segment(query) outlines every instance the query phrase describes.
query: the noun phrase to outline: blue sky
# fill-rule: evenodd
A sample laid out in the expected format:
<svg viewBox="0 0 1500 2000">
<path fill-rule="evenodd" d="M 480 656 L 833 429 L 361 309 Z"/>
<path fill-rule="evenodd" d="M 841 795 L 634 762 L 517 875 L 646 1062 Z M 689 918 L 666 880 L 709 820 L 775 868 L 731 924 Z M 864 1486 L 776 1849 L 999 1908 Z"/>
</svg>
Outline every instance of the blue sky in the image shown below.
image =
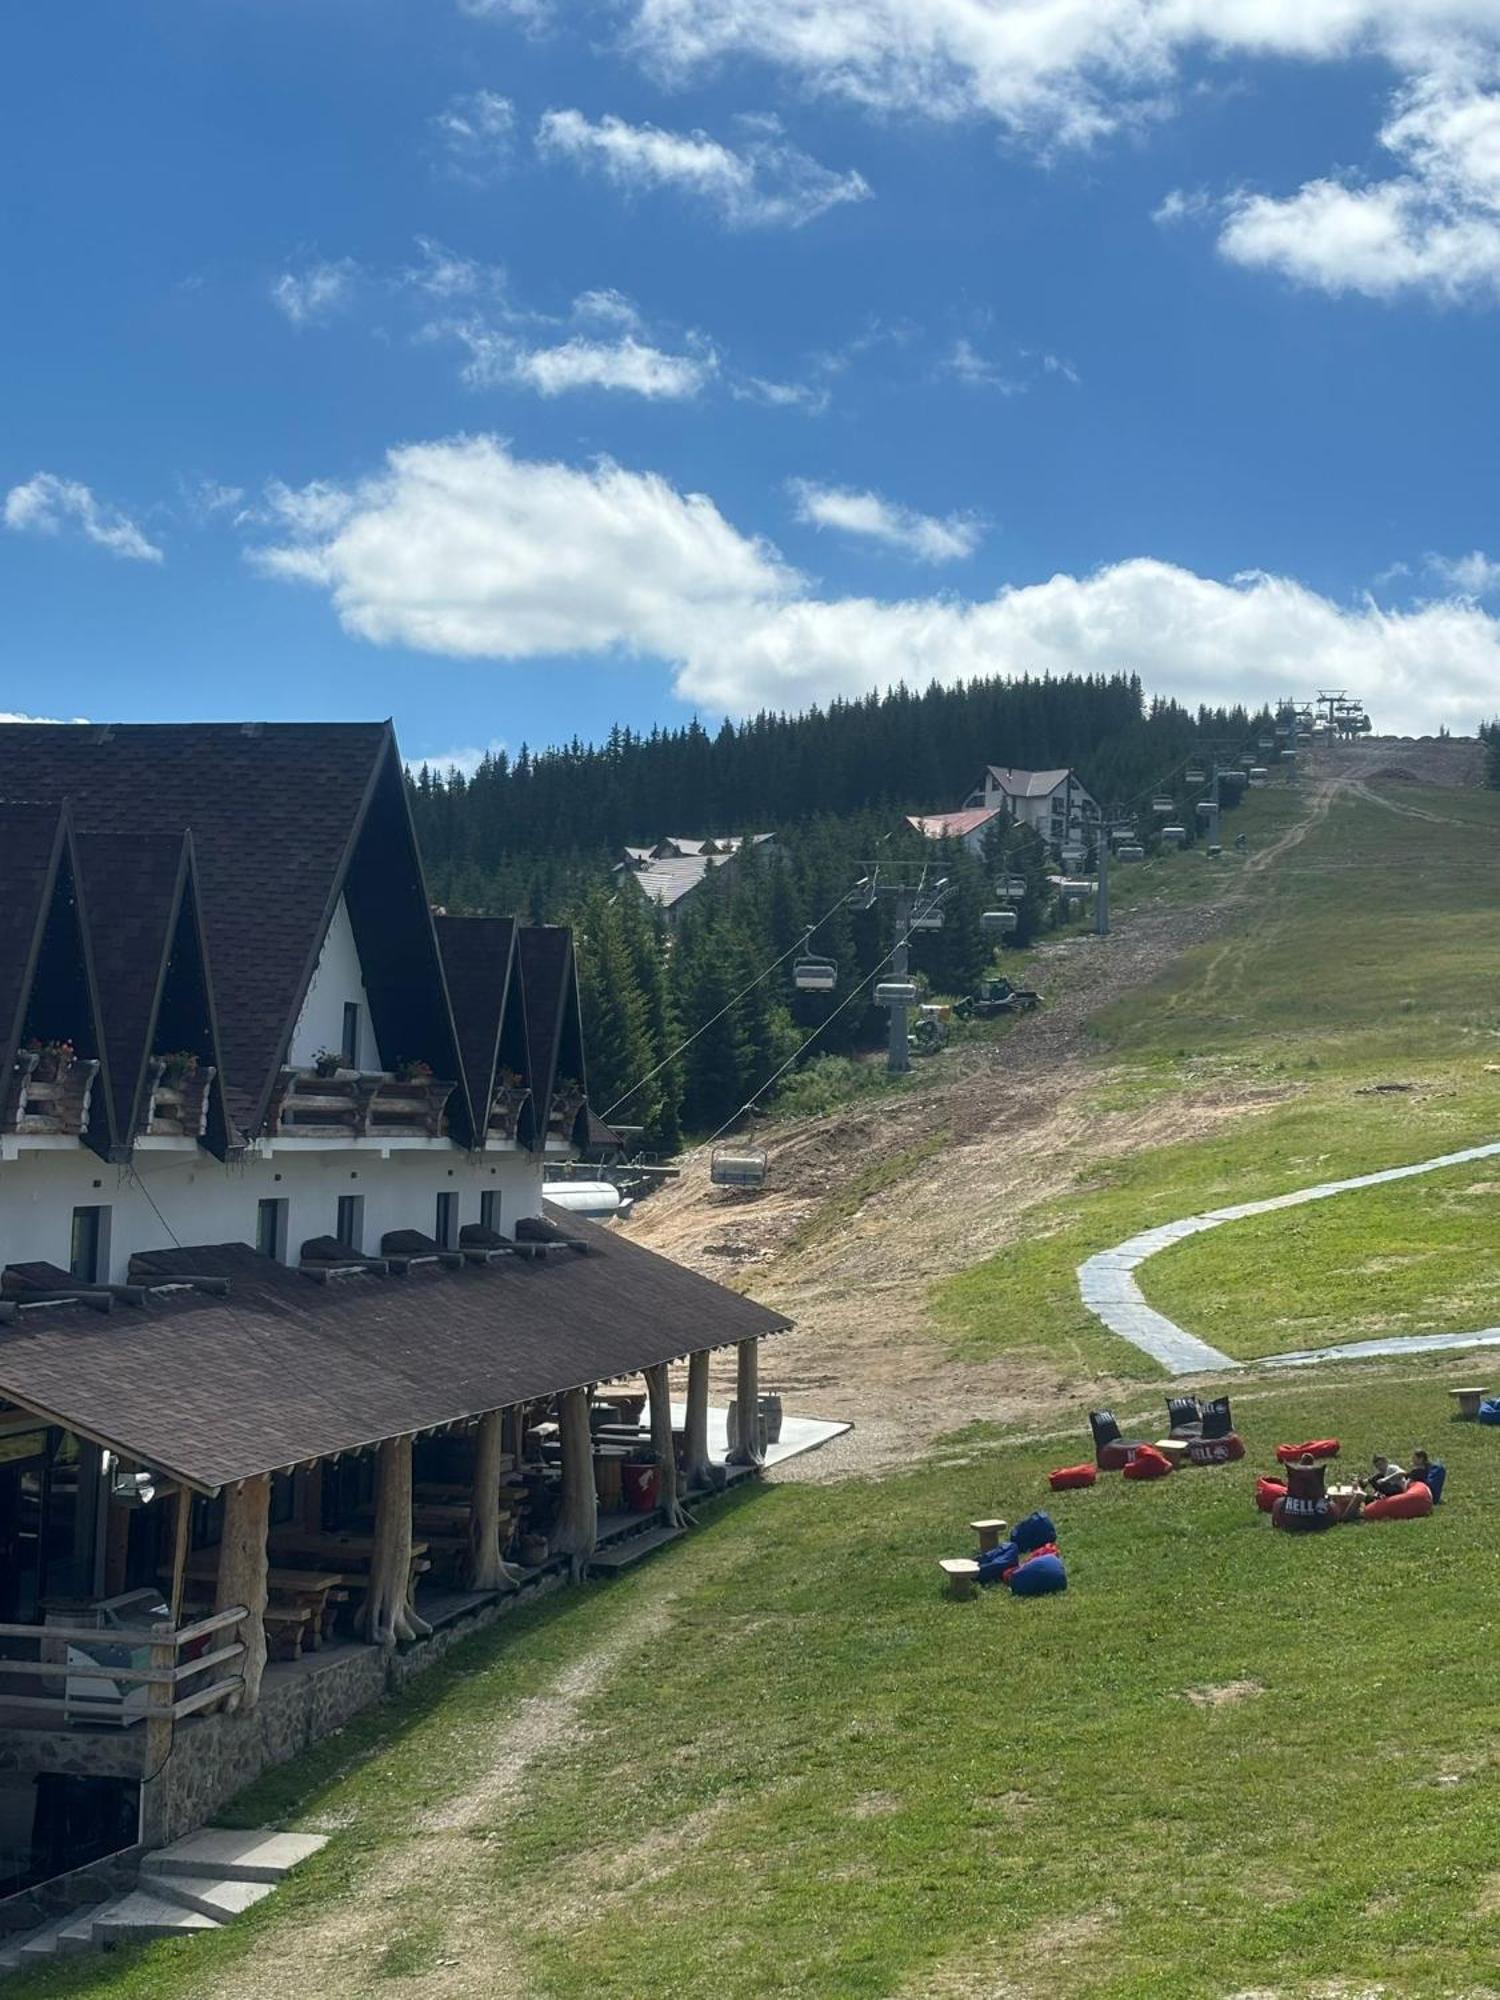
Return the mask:
<svg viewBox="0 0 1500 2000">
<path fill-rule="evenodd" d="M 898 677 L 1122 666 L 1180 698 L 1266 698 L 1332 681 L 1364 693 L 1380 726 L 1465 729 L 1500 708 L 1495 340 L 1500 280 L 1500 0 L 788 0 L 140 0 L 12 11 L 3 32 L 0 371 L 0 712 L 128 718 L 393 715 L 412 758 L 857 694 Z"/>
</svg>

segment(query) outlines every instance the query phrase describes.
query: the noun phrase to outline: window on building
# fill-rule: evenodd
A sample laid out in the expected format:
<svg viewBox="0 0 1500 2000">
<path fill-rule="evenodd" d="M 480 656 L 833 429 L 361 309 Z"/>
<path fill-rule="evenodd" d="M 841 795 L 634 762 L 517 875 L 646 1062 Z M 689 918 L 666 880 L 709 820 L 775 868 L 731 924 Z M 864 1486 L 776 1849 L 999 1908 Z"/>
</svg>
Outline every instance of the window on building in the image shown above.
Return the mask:
<svg viewBox="0 0 1500 2000">
<path fill-rule="evenodd" d="M 267 1198 L 259 1201 L 257 1207 L 256 1249 L 262 1254 L 279 1262 L 286 1261 L 289 1201 L 284 1198 Z"/>
<path fill-rule="evenodd" d="M 456 1192 L 446 1191 L 438 1194 L 436 1199 L 435 1239 L 442 1248 L 451 1249 L 457 1246 L 458 1226 L 458 1197 Z"/>
<path fill-rule="evenodd" d="M 107 1275 L 108 1249 L 108 1208 L 92 1204 L 73 1209 L 70 1251 L 70 1273 L 74 1279 L 86 1284 L 101 1283 Z"/>
<path fill-rule="evenodd" d="M 339 1197 L 337 1207 L 337 1240 L 345 1247 L 356 1252 L 362 1251 L 363 1231 L 364 1197 L 355 1195 Z"/>
<path fill-rule="evenodd" d="M 355 1069 L 359 1067 L 360 1021 L 361 1006 L 354 1002 L 345 1002 L 343 1008 L 343 1022 L 341 1048 L 341 1059 L 343 1067 Z"/>
<path fill-rule="evenodd" d="M 498 1234 L 501 1230 L 502 1203 L 500 1190 L 495 1189 L 482 1191 L 480 1198 L 480 1220 L 481 1226 Z"/>
</svg>

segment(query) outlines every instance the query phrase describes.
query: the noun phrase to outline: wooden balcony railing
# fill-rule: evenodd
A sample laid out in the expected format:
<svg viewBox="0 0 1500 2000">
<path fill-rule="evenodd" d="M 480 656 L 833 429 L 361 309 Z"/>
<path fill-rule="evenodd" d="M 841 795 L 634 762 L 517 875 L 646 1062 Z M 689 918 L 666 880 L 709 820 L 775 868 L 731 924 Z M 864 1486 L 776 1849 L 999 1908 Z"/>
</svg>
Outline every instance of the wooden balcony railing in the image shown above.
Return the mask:
<svg viewBox="0 0 1500 2000">
<path fill-rule="evenodd" d="M 210 1086 L 216 1073 L 213 1067 L 200 1068 L 188 1075 L 179 1074 L 169 1079 L 163 1061 L 154 1059 L 149 1067 L 147 1104 L 141 1131 L 144 1136 L 201 1139 L 206 1129 Z"/>
<path fill-rule="evenodd" d="M 105 1722 L 128 1728 L 138 1722 L 172 1722 L 219 1702 L 244 1684 L 236 1665 L 247 1651 L 238 1630 L 250 1614 L 245 1606 L 236 1606 L 183 1626 L 104 1627 L 0 1623 L 0 1715 L 7 1724 L 38 1729 Z M 10 1690 L 19 1683 L 62 1683 L 44 1693 Z M 190 1649 L 223 1634 L 223 1641 L 193 1655 Z M 131 1698 L 144 1689 L 144 1700 Z"/>
<path fill-rule="evenodd" d="M 575 1124 L 586 1103 L 585 1092 L 575 1089 L 559 1089 L 554 1096 L 549 1114 L 548 1135 L 571 1142 Z"/>
<path fill-rule="evenodd" d="M 405 1082 L 387 1074 L 341 1070 L 330 1076 L 319 1075 L 315 1070 L 283 1068 L 271 1101 L 269 1129 L 274 1136 L 406 1137 L 439 1138 L 448 1134 L 446 1107 L 457 1083 L 430 1079 Z"/>
<path fill-rule="evenodd" d="M 91 1095 L 99 1067 L 97 1060 L 77 1058 L 61 1061 L 45 1052 L 26 1050 L 19 1055 L 0 1101 L 0 1132 L 23 1135 L 83 1137 L 88 1128 Z"/>
<path fill-rule="evenodd" d="M 513 1142 L 517 1136 L 521 1113 L 531 1094 L 524 1086 L 500 1085 L 493 1092 L 486 1129 L 487 1138 L 502 1141 Z"/>
</svg>

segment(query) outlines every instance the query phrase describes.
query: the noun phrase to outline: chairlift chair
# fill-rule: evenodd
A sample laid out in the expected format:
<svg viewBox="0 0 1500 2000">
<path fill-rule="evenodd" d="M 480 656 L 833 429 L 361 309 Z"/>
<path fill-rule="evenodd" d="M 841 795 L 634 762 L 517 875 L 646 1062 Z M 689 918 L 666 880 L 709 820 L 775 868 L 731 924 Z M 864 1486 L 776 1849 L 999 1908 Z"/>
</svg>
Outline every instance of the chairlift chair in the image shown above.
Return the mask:
<svg viewBox="0 0 1500 2000">
<path fill-rule="evenodd" d="M 1275 738 L 1270 735 L 1261 735 L 1258 740 L 1258 746 L 1261 751 L 1271 751 L 1275 746 Z"/>
<path fill-rule="evenodd" d="M 913 914 L 909 927 L 913 931 L 931 931 L 943 929 L 944 921 L 943 912 L 939 909 L 929 908 Z"/>
<path fill-rule="evenodd" d="M 793 968 L 793 980 L 795 988 L 799 991 L 828 993 L 835 990 L 837 985 L 837 966 L 833 960 L 809 956 L 795 960 Z"/>
<path fill-rule="evenodd" d="M 1019 899 L 1027 894 L 1027 878 L 1023 875 L 1007 875 L 999 886 L 1000 893 L 1008 899 Z"/>
<path fill-rule="evenodd" d="M 1202 784 L 1206 781 L 1207 773 L 1202 767 L 1192 767 L 1185 772 L 1186 782 L 1191 786 L 1197 786 Z"/>
<path fill-rule="evenodd" d="M 918 999 L 918 990 L 915 984 L 909 981 L 889 980 L 878 983 L 874 991 L 875 1005 L 883 1007 L 914 1006 Z"/>
<path fill-rule="evenodd" d="M 1185 844 L 1186 838 L 1186 830 L 1183 826 L 1175 824 L 1166 826 L 1162 829 L 1161 836 L 1163 842 L 1174 848 L 1179 848 Z"/>
<path fill-rule="evenodd" d="M 1162 795 L 1153 798 L 1152 809 L 1155 814 L 1162 816 L 1170 815 L 1174 806 L 1174 800 L 1168 796 Z"/>
<path fill-rule="evenodd" d="M 736 1188 L 760 1188 L 766 1184 L 768 1165 L 767 1152 L 762 1148 L 735 1145 L 714 1148 L 711 1157 L 710 1178 L 713 1185 Z"/>
<path fill-rule="evenodd" d="M 987 936 L 1001 936 L 1011 934 L 1017 929 L 1018 921 L 1017 913 L 1012 910 L 993 910 L 982 913 L 980 921 L 981 932 Z"/>
<path fill-rule="evenodd" d="M 1126 842 L 1117 849 L 1117 858 L 1123 862 L 1134 862 L 1143 860 L 1145 856 L 1145 848 L 1137 842 Z"/>
<path fill-rule="evenodd" d="M 1268 784 L 1268 770 L 1264 767 L 1255 766 L 1251 768 L 1248 774 L 1249 785 L 1253 788 L 1262 788 Z"/>
</svg>

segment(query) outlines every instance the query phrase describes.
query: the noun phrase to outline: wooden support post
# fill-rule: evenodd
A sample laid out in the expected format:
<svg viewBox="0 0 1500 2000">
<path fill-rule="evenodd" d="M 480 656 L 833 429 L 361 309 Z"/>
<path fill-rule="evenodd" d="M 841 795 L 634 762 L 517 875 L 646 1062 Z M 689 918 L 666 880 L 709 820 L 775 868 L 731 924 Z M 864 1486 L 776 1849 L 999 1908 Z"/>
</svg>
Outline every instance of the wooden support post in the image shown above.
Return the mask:
<svg viewBox="0 0 1500 2000">
<path fill-rule="evenodd" d="M 431 1628 L 417 1614 L 412 1603 L 412 1438 L 410 1434 L 381 1442 L 378 1457 L 376 1507 L 369 1591 L 364 1614 L 366 1637 L 387 1649 L 429 1635 Z"/>
<path fill-rule="evenodd" d="M 229 1695 L 224 1712 L 250 1715 L 256 1708 L 267 1655 L 265 1620 L 268 1563 L 267 1540 L 269 1519 L 270 1475 L 258 1475 L 227 1490 L 213 1609 L 218 1612 L 243 1604 L 248 1612 L 238 1629 L 238 1637 L 246 1650 L 239 1664 L 244 1686 Z"/>
<path fill-rule="evenodd" d="M 131 1510 L 110 1498 L 105 1509 L 104 1595 L 109 1597 L 124 1593 L 128 1562 Z"/>
<path fill-rule="evenodd" d="M 709 1455 L 708 1438 L 709 1384 L 709 1352 L 704 1349 L 689 1356 L 685 1414 L 684 1485 L 688 1492 L 714 1487 L 717 1469 Z"/>
<path fill-rule="evenodd" d="M 174 1548 L 172 1564 L 170 1601 L 171 1623 L 174 1627 L 181 1623 L 186 1561 L 189 1544 L 193 1495 L 188 1488 L 179 1486 L 176 1497 L 174 1527 Z"/>
<path fill-rule="evenodd" d="M 737 1399 L 738 1435 L 726 1461 L 735 1466 L 760 1466 L 765 1461 L 760 1442 L 759 1417 L 759 1338 L 751 1337 L 738 1342 L 737 1351 Z"/>
<path fill-rule="evenodd" d="M 577 1387 L 564 1393 L 559 1400 L 559 1422 L 562 1468 L 562 1497 L 558 1520 L 549 1545 L 551 1554 L 570 1556 L 574 1575 L 578 1574 L 597 1545 L 598 1525 L 597 1495 L 593 1462 L 593 1446 L 589 1418 L 589 1392 Z"/>
<path fill-rule="evenodd" d="M 500 1541 L 500 1484 L 503 1453 L 503 1412 L 496 1410 L 483 1415 L 476 1430 L 473 1487 L 470 1512 L 470 1541 L 467 1570 L 470 1589 L 486 1591 L 520 1587 L 521 1577 L 503 1559 Z"/>
<path fill-rule="evenodd" d="M 679 1501 L 677 1468 L 671 1419 L 669 1375 L 667 1365 L 662 1363 L 645 1368 L 643 1372 L 648 1392 L 651 1443 L 660 1471 L 660 1508 L 664 1522 L 669 1527 L 684 1527 L 694 1525 Z"/>
<path fill-rule="evenodd" d="M 144 1779 L 141 1787 L 140 1838 L 148 1846 L 161 1845 L 176 1829 L 170 1828 L 166 1810 L 167 1790 L 164 1776 L 174 1748 L 175 1724 L 173 1709 L 177 1691 L 169 1677 L 178 1660 L 174 1622 L 152 1627 L 154 1638 L 148 1655 L 151 1668 L 167 1678 L 148 1684 L 144 1753 Z M 189 1502 L 190 1497 L 184 1489 L 182 1499 Z"/>
<path fill-rule="evenodd" d="M 308 1533 L 320 1533 L 323 1527 L 323 1492 L 324 1462 L 320 1460 L 302 1468 L 298 1476 L 300 1487 L 298 1515 L 302 1529 Z"/>
</svg>

